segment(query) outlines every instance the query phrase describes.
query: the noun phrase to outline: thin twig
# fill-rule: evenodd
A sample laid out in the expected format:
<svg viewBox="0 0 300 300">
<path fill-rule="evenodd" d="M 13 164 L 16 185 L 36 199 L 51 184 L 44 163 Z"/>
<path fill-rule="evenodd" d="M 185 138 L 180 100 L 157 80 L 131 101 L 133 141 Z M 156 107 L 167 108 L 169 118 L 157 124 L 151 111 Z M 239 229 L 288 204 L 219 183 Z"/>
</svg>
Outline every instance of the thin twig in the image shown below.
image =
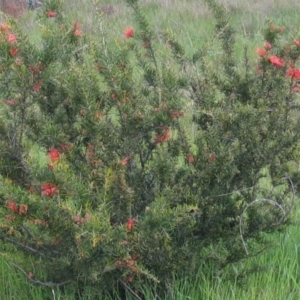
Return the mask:
<svg viewBox="0 0 300 300">
<path fill-rule="evenodd" d="M 68 284 L 72 282 L 72 280 L 68 280 L 60 283 L 47 282 L 43 282 L 39 280 L 34 278 L 30 275 L 24 270 L 21 267 L 14 263 L 11 263 L 12 267 L 13 266 L 22 272 L 27 278 L 28 279 L 34 283 L 44 286 L 51 287 L 59 287 Z"/>
<path fill-rule="evenodd" d="M 119 281 L 123 286 L 129 290 L 136 299 L 141 300 L 143 299 L 141 298 L 127 285 L 123 280 L 119 279 Z"/>
<path fill-rule="evenodd" d="M 266 202 L 274 206 L 275 206 L 279 207 L 282 212 L 282 216 L 283 215 L 279 222 L 276 224 L 274 225 L 278 225 L 282 223 L 286 216 L 286 212 L 282 206 L 275 201 L 270 199 L 256 199 L 247 205 L 243 211 L 240 218 L 239 227 L 241 239 L 246 253 L 248 256 L 249 254 L 243 235 L 243 228 L 242 230 L 243 217 L 245 213 L 248 209 L 249 207 L 254 205 L 257 203 L 262 202 Z"/>
<path fill-rule="evenodd" d="M 37 254 L 44 257 L 46 255 L 43 252 L 39 251 L 38 250 L 27 245 L 25 245 L 17 241 L 7 237 L 0 236 L 0 239 L 2 239 L 6 242 L 8 242 L 24 249 L 29 252 L 36 254 Z M 50 257 L 48 259 L 55 260 L 54 258 Z"/>
</svg>

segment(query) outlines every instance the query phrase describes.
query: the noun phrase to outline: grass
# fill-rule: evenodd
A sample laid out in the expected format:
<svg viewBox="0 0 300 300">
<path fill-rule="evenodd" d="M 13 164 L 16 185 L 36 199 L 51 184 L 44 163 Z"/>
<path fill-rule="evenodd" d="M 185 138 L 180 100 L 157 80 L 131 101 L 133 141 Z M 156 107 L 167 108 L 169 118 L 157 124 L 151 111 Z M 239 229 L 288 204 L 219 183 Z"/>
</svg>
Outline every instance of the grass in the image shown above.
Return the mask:
<svg viewBox="0 0 300 300">
<path fill-rule="evenodd" d="M 220 274 L 212 274 L 209 270 L 200 272 L 187 278 L 176 278 L 170 288 L 170 293 L 174 296 L 163 299 L 189 300 L 209 299 L 216 300 L 253 300 L 267 299 L 280 300 L 300 299 L 300 271 L 299 267 L 300 253 L 300 237 L 298 231 L 298 224 L 300 217 L 296 216 L 295 223 L 285 231 L 276 233 L 271 236 L 272 243 L 269 249 L 260 255 L 230 266 Z M 166 28 L 170 28 L 181 42 L 187 46 L 188 56 L 211 39 L 214 23 L 209 12 L 201 2 L 197 0 L 144 0 L 141 5 L 144 10 L 151 25 L 159 40 L 161 31 Z M 299 20 L 300 2 L 296 0 L 277 1 L 273 0 L 250 1 L 242 0 L 222 0 L 227 9 L 232 13 L 230 21 L 237 30 L 237 56 L 241 57 L 244 45 L 247 44 L 255 60 L 254 48 L 263 42 L 261 31 L 267 17 L 276 21 L 276 25 L 283 26 L 296 33 L 300 36 L 300 25 Z M 53 290 L 35 286 L 25 280 L 24 276 L 15 269 L 7 264 L 5 257 L 0 256 L 0 298 L 5 300 L 16 299 L 20 300 L 59 299 L 74 299 L 73 293 L 65 294 L 57 290 Z M 99 5 L 111 5 L 116 8 L 114 14 L 103 16 L 106 29 L 112 39 L 121 36 L 124 27 L 134 24 L 130 11 L 121 0 L 99 1 Z M 85 33 L 93 34 L 96 23 L 90 16 L 93 11 L 92 1 L 88 0 L 76 1 L 66 0 L 68 11 L 68 18 L 71 24 L 76 18 L 82 25 Z M 31 34 L 32 39 L 38 41 L 39 30 L 32 18 L 34 13 L 31 13 L 21 21 Z M 145 299 L 161 299 L 148 288 L 150 287 L 145 287 Z M 133 295 L 128 294 L 128 299 L 138 299 Z M 212 48 L 212 59 L 216 53 Z M 85 299 L 89 299 L 88 295 Z"/>
<path fill-rule="evenodd" d="M 298 265 L 299 257 L 299 240 L 296 226 L 289 229 L 286 233 L 279 233 L 273 236 L 273 245 L 271 249 L 260 256 L 253 258 L 241 263 L 239 267 L 235 267 L 236 271 L 240 272 L 241 267 L 245 269 L 244 279 L 237 275 L 232 282 L 225 279 L 228 271 L 234 272 L 234 267 L 231 266 L 232 270 L 227 270 L 219 278 L 212 278 L 212 280 L 203 274 L 199 274 L 195 284 L 189 288 L 189 283 L 184 290 L 187 292 L 192 290 L 191 299 L 197 299 L 197 295 L 201 295 L 200 299 L 212 299 L 216 300 L 227 299 L 245 300 L 270 299 L 299 299 L 300 293 L 300 282 Z M 261 270 L 256 272 L 250 269 L 257 266 Z M 178 299 L 186 299 L 184 298 L 175 298 Z M 249 270 L 249 274 L 245 271 Z"/>
<path fill-rule="evenodd" d="M 177 278 L 171 288 L 173 296 L 166 297 L 162 300 L 197 300 L 201 299 L 214 300 L 263 300 L 267 299 L 280 300 L 298 300 L 300 297 L 300 272 L 299 268 L 300 252 L 300 247 L 299 224 L 295 223 L 285 231 L 276 233 L 272 237 L 272 242 L 269 249 L 259 256 L 251 258 L 229 267 L 222 274 L 216 275 L 210 274 L 209 268 L 206 272 L 202 271 L 195 275 L 192 275 L 188 278 Z M 29 299 L 34 300 L 61 299 L 71 300 L 76 298 L 69 294 L 64 294 L 56 290 L 47 289 L 35 286 L 24 280 L 24 276 L 8 265 L 3 255 L 0 260 L 0 289 L 1 299 L 6 300 L 25 300 Z M 156 294 L 151 291 L 149 287 L 145 287 L 145 300 L 161 299 Z M 129 293 L 128 299 L 133 300 L 138 299 Z M 90 299 L 88 296 L 81 300 Z"/>
<path fill-rule="evenodd" d="M 0 255 L 0 299 L 7 300 L 26 300 L 30 299 L 34 300 L 45 299 L 51 299 L 51 291 L 43 289 L 42 287 L 38 287 L 33 285 L 26 281 L 24 275 L 16 271 L 13 267 L 9 265 L 5 257 Z"/>
</svg>

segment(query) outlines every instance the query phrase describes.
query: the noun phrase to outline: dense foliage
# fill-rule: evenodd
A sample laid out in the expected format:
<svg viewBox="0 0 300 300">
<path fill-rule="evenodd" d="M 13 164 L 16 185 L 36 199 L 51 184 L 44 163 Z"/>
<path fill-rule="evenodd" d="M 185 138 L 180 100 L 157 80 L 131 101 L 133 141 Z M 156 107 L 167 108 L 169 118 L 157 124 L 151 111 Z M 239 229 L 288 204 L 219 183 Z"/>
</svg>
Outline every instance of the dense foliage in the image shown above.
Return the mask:
<svg viewBox="0 0 300 300">
<path fill-rule="evenodd" d="M 259 250 L 265 233 L 269 232 L 286 222 L 291 204 L 290 182 L 286 174 L 289 170 L 289 162 L 293 161 L 299 137 L 298 92 L 300 44 L 299 40 L 284 45 L 280 37 L 282 29 L 271 24 L 266 31 L 264 47 L 257 49 L 259 60 L 257 65 L 251 66 L 245 50 L 245 59 L 241 67 L 235 59 L 233 29 L 229 26 L 227 12 L 212 0 L 205 0 L 216 16 L 216 36 L 212 43 L 219 43 L 222 55 L 213 60 L 208 60 L 210 45 L 195 52 L 192 58 L 186 57 L 184 49 L 168 31 L 163 34 L 165 51 L 159 51 L 160 46 L 140 9 L 137 0 L 127 0 L 136 18 L 137 28 L 128 27 L 115 42 L 107 42 L 103 20 L 99 14 L 99 35 L 89 37 L 75 20 L 71 25 L 64 22 L 61 0 L 52 0 L 45 3 L 39 18 L 42 33 L 39 44 L 33 44 L 21 27 L 12 20 L 0 26 L 0 90 L 2 101 L 0 105 L 0 202 L 0 238 L 5 244 L 2 250 L 11 252 L 11 261 L 30 281 L 48 286 L 69 286 L 88 294 L 102 295 L 119 287 L 137 292 L 145 280 L 167 286 L 175 272 L 190 273 L 201 265 L 210 263 L 217 269 Z M 274 186 L 283 186 L 279 194 L 260 189 L 259 183 L 262 176 L 269 176 Z"/>
</svg>

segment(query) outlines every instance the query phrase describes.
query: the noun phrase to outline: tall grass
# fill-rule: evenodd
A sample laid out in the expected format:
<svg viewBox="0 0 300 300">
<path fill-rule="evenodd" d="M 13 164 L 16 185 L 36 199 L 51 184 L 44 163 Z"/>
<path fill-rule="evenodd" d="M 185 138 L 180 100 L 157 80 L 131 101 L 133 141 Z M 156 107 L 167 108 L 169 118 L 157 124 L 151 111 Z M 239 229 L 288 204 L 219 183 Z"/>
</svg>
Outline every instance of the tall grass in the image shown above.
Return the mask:
<svg viewBox="0 0 300 300">
<path fill-rule="evenodd" d="M 197 300 L 201 299 L 210 300 L 264 300 L 268 299 L 277 300 L 296 300 L 300 299 L 300 270 L 299 266 L 300 254 L 300 237 L 299 236 L 298 222 L 291 226 L 284 232 L 279 232 L 271 237 L 272 242 L 269 249 L 260 255 L 231 266 L 219 274 L 212 274 L 208 267 L 205 271 L 201 270 L 198 274 L 192 274 L 186 278 L 176 278 L 168 291 L 166 296 L 162 299 L 145 285 L 144 290 L 145 300 Z M 18 300 L 29 300 L 66 299 L 71 300 L 76 298 L 73 294 L 64 294 L 56 290 L 47 289 L 40 287 L 34 286 L 25 280 L 24 276 L 8 265 L 5 258 L 1 255 L 0 262 L 0 299 L 7 300 L 15 299 Z M 137 298 L 129 292 L 128 295 L 128 300 L 136 300 Z M 87 295 L 80 300 L 92 300 Z M 117 295 L 113 299 L 118 300 Z"/>
<path fill-rule="evenodd" d="M 275 234 L 272 238 L 273 242 L 271 248 L 261 255 L 242 262 L 237 266 L 230 266 L 221 276 L 208 276 L 202 272 L 193 277 L 182 280 L 178 279 L 176 291 L 178 296 L 174 299 L 201 299 L 222 300 L 226 299 L 239 300 L 262 300 L 271 299 L 275 300 L 288 299 L 300 299 L 300 293 L 299 254 L 299 245 L 300 239 L 297 226 L 292 226 L 287 232 Z M 228 280 L 228 276 L 233 279 Z M 235 276 L 231 277 L 234 272 Z"/>
<path fill-rule="evenodd" d="M 26 300 L 30 299 L 35 300 L 42 300 L 53 299 L 51 291 L 38 286 L 33 285 L 27 281 L 25 279 L 24 275 L 19 273 L 13 267 L 9 265 L 6 258 L 2 254 L 0 257 L 0 300 Z"/>
</svg>

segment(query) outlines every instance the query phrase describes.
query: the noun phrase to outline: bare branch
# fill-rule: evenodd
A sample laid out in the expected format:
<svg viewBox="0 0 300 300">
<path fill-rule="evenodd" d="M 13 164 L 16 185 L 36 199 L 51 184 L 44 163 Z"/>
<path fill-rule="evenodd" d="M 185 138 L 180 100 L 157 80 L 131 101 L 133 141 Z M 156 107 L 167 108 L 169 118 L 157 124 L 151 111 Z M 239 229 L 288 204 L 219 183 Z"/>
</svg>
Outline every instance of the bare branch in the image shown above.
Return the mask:
<svg viewBox="0 0 300 300">
<path fill-rule="evenodd" d="M 43 252 L 39 251 L 38 250 L 27 245 L 25 245 L 13 239 L 7 237 L 1 236 L 0 235 L 0 239 L 4 240 L 5 241 L 15 245 L 29 252 L 40 255 L 41 256 L 45 256 L 45 254 Z M 52 260 L 56 260 L 54 258 L 50 257 L 48 257 Z"/>
<path fill-rule="evenodd" d="M 27 279 L 36 284 L 43 285 L 41 286 L 54 287 L 60 287 L 64 285 L 68 284 L 72 282 L 72 280 L 68 280 L 63 282 L 58 283 L 48 282 L 43 282 L 33 277 L 26 272 L 18 265 L 14 263 L 11 263 L 11 264 L 25 275 Z"/>
<path fill-rule="evenodd" d="M 124 287 L 124 288 L 128 289 L 133 296 L 138 300 L 142 300 L 142 298 L 141 298 L 127 285 L 124 281 L 120 279 L 119 281 Z"/>
</svg>

